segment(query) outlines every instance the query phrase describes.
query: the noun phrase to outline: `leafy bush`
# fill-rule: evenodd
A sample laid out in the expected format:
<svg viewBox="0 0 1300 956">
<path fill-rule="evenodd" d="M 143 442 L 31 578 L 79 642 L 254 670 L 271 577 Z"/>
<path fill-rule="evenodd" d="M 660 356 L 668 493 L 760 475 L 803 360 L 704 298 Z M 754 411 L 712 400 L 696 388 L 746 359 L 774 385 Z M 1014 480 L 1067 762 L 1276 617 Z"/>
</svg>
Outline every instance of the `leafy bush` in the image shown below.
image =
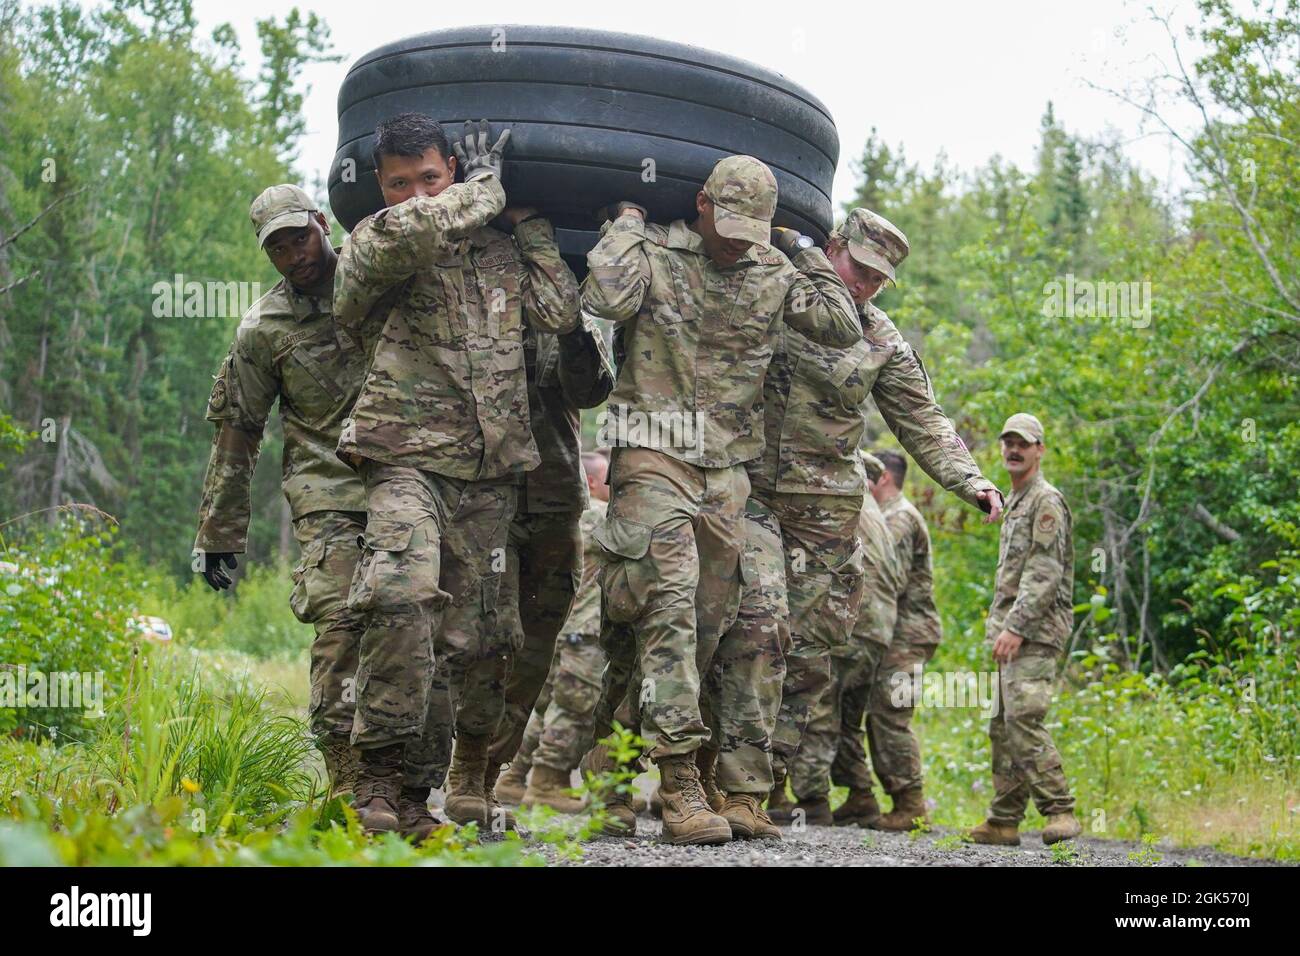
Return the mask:
<svg viewBox="0 0 1300 956">
<path fill-rule="evenodd" d="M 30 532 L 23 541 L 0 542 L 0 624 L 0 680 L 19 692 L 24 705 L 33 699 L 26 695 L 35 674 L 85 674 L 80 686 L 84 705 L 96 680 L 106 699 L 120 689 L 138 641 L 128 625 L 138 603 L 138 586 L 129 569 L 111 559 L 114 528 L 94 529 L 84 521 L 69 521 L 49 531 Z M 76 735 L 87 726 L 86 708 L 62 706 L 0 707 L 0 733 Z"/>
</svg>

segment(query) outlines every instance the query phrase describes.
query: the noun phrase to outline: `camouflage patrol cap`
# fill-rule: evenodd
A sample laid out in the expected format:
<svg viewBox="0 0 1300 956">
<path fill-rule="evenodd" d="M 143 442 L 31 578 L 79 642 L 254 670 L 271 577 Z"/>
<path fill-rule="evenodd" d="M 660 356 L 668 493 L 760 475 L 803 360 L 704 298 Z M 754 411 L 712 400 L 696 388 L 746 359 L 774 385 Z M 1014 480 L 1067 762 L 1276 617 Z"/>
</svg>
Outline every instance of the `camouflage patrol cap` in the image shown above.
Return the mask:
<svg viewBox="0 0 1300 956">
<path fill-rule="evenodd" d="M 1044 430 L 1042 424 L 1034 415 L 1027 413 L 1015 413 L 1007 420 L 999 436 L 1004 437 L 1010 434 L 1015 434 L 1033 443 L 1042 443 L 1044 438 Z"/>
<path fill-rule="evenodd" d="M 861 451 L 859 454 L 867 477 L 873 482 L 877 481 L 886 469 L 882 461 L 867 451 Z"/>
<path fill-rule="evenodd" d="M 731 239 L 739 239 L 762 245 L 768 245 L 771 231 L 771 221 L 776 211 L 778 188 L 773 174 L 765 164 L 752 156 L 738 155 L 722 159 L 714 167 L 704 185 L 704 191 L 715 204 L 715 227 L 719 235 Z"/>
<path fill-rule="evenodd" d="M 308 224 L 312 214 L 318 211 L 315 203 L 300 187 L 290 184 L 281 184 L 266 188 L 251 204 L 249 213 L 260 246 L 264 244 L 267 238 L 276 231 L 283 228 L 300 228 Z"/>
<path fill-rule="evenodd" d="M 858 262 L 883 274 L 891 281 L 896 282 L 895 268 L 906 258 L 910 250 L 908 240 L 900 229 L 883 217 L 865 208 L 859 207 L 850 211 L 845 221 L 832 235 L 845 241 L 851 256 Z"/>
</svg>

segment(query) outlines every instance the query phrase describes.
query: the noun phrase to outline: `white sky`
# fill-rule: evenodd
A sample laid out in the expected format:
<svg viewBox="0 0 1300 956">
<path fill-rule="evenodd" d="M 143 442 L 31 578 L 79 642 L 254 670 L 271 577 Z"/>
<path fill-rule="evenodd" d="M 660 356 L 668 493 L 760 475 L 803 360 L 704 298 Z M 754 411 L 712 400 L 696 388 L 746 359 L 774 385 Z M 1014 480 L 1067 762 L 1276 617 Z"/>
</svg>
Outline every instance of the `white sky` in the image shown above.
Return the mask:
<svg viewBox="0 0 1300 956">
<path fill-rule="evenodd" d="M 1023 167 L 1032 163 L 1042 112 L 1049 99 L 1068 131 L 1088 136 L 1115 128 L 1130 144 L 1131 156 L 1161 181 L 1184 184 L 1181 156 L 1167 137 L 1155 135 L 1138 111 L 1087 85 L 1124 88 L 1162 71 L 1171 58 L 1165 28 L 1150 20 L 1147 3 L 1130 0 L 995 0 L 989 3 L 862 0 L 846 5 L 751 0 L 743 4 L 712 4 L 698 0 L 646 0 L 640 3 L 582 0 L 543 5 L 535 0 L 497 0 L 489 8 L 492 22 L 558 24 L 639 33 L 702 46 L 758 62 L 799 82 L 827 104 L 840 129 L 841 157 L 833 194 L 838 205 L 853 193 L 851 168 L 872 125 L 890 146 L 902 143 L 908 156 L 928 167 L 942 151 L 961 170 L 971 170 L 997 153 Z M 336 93 L 348 68 L 359 56 L 389 41 L 433 29 L 489 22 L 474 6 L 404 0 L 318 0 L 301 4 L 328 22 L 341 63 L 312 65 L 304 78 L 312 88 L 305 105 L 309 132 L 300 151 L 299 166 L 309 181 L 325 178 L 336 144 Z M 254 22 L 273 12 L 281 18 L 293 3 L 240 0 L 195 0 L 196 11 L 204 28 L 230 21 L 240 36 L 249 70 L 256 69 L 259 58 Z M 1197 22 L 1193 0 L 1164 0 L 1156 5 L 1182 27 Z M 1189 68 L 1197 44 L 1183 38 Z"/>
</svg>

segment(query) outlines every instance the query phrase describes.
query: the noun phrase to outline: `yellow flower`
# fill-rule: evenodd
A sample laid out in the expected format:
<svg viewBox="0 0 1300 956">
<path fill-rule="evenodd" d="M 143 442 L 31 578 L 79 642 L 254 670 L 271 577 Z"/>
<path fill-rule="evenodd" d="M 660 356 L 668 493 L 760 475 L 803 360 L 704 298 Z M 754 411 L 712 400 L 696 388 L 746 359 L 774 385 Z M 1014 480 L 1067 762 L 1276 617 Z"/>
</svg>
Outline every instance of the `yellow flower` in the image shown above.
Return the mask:
<svg viewBox="0 0 1300 956">
<path fill-rule="evenodd" d="M 198 783 L 188 778 L 183 778 L 181 782 L 184 789 L 190 793 L 197 793 L 201 789 Z"/>
</svg>

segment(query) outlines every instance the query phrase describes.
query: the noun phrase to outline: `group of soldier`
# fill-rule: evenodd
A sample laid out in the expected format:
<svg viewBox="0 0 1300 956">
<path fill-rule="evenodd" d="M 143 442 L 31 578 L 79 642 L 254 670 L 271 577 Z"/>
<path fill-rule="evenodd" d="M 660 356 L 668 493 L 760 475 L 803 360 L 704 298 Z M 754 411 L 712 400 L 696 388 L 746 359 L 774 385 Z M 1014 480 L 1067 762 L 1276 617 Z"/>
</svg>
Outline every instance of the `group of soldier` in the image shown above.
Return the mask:
<svg viewBox="0 0 1300 956">
<path fill-rule="evenodd" d="M 359 223 L 339 250 L 317 205 L 296 185 L 270 186 L 249 210 L 257 240 L 283 279 L 243 317 L 207 406 L 216 431 L 200 512 L 196 567 L 219 589 L 246 545 L 252 475 L 267 418 L 278 399 L 284 431 L 283 485 L 301 550 L 290 605 L 312 626 L 310 721 L 335 793 L 347 793 L 365 830 L 425 838 L 438 823 L 427 807 L 431 789 L 444 789 L 443 813 L 455 823 L 513 827 L 507 803 L 582 810 L 570 774 L 616 770 L 604 740 L 619 723 L 643 738 L 642 766 L 656 765 L 663 839 L 680 845 L 781 837 L 781 821 L 910 829 L 927 816 L 912 704 L 894 677 L 923 668 L 941 639 L 925 520 L 902 492 L 908 460 L 895 451 L 862 452 L 869 397 L 905 450 L 941 487 L 1003 522 L 995 598 L 987 619 L 1001 699 L 991 723 L 994 797 L 988 820 L 970 833 L 979 842 L 1014 844 L 1030 797 L 1046 817 L 1048 843 L 1079 833 L 1060 759 L 1043 723 L 1071 620 L 1072 552 L 1069 508 L 1040 472 L 1044 433 L 1033 415 L 1014 414 L 998 437 L 1013 489 L 1008 500 L 984 477 L 937 401 L 920 357 L 872 301 L 910 251 L 902 231 L 868 209 L 853 209 L 825 244 L 773 224 L 778 183 L 763 162 L 745 155 L 720 159 L 697 196 L 695 218 L 658 225 L 631 201 L 610 206 L 581 286 L 561 257 L 552 224 L 535 209 L 509 205 L 501 179 L 510 130 L 492 142 L 487 123 L 469 124 L 455 144 L 430 117 L 408 112 L 379 124 L 373 152 L 384 208 Z M 603 405 L 610 450 L 581 451 L 581 410 Z M 605 797 L 608 825 L 636 832 L 633 792 L 622 786 Z M 893 804 L 882 814 L 873 794 L 872 768 Z M 831 814 L 830 785 L 848 786 L 848 800 Z M 595 319 L 615 326 L 611 352 Z"/>
</svg>

